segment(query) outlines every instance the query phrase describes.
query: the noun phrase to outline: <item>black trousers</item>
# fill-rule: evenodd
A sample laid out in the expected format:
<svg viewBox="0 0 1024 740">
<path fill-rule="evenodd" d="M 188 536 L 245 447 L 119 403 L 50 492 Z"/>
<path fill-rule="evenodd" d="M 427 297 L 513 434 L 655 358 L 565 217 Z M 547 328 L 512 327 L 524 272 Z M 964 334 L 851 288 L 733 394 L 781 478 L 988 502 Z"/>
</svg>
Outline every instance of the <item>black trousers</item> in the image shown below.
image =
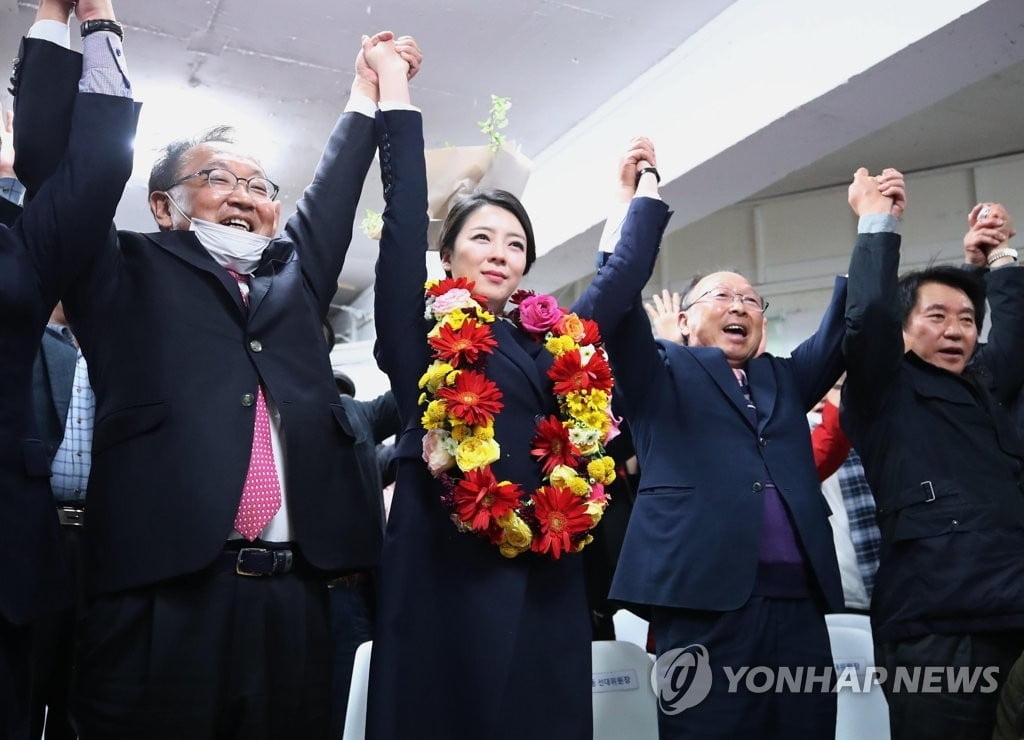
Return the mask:
<svg viewBox="0 0 1024 740">
<path fill-rule="evenodd" d="M 971 740 L 992 738 L 1000 689 L 1007 680 L 1011 667 L 1024 649 L 1024 631 L 933 634 L 889 643 L 875 642 L 875 662 L 887 670 L 887 679 L 883 684 L 889 706 L 892 740 Z M 897 682 L 897 670 L 902 674 Z"/>
<path fill-rule="evenodd" d="M 743 607 L 728 613 L 654 607 L 652 624 L 659 657 L 658 668 L 665 668 L 673 657 L 668 651 L 685 649 L 692 657 L 675 660 L 677 670 L 673 685 L 662 686 L 659 692 L 659 737 L 663 740 L 682 738 L 748 738 L 790 740 L 818 740 L 835 737 L 836 695 L 831 691 L 834 681 L 830 643 L 822 612 L 812 599 L 786 599 L 753 595 Z M 711 671 L 702 673 L 699 665 L 707 666 Z"/>
<path fill-rule="evenodd" d="M 91 604 L 79 626 L 74 685 L 73 712 L 82 740 L 233 740 L 321 740 L 328 737 L 331 648 L 329 635 L 326 578 L 300 569 L 284 575 L 253 577 L 237 575 L 226 553 L 214 566 L 198 574 L 98 598 Z"/>
<path fill-rule="evenodd" d="M 29 669 L 29 651 L 30 629 L 24 626 L 15 626 L 0 618 L 0 740 L 27 740 L 29 729 L 29 714 L 28 710 L 30 678 Z"/>
<path fill-rule="evenodd" d="M 62 526 L 61 535 L 67 561 L 72 572 L 76 604 L 71 608 L 41 618 L 33 623 L 31 631 L 31 697 L 30 702 L 31 724 L 30 739 L 41 740 L 45 734 L 46 740 L 74 740 L 77 736 L 71 725 L 69 704 L 76 624 L 85 602 L 82 568 L 84 560 L 83 527 Z"/>
</svg>

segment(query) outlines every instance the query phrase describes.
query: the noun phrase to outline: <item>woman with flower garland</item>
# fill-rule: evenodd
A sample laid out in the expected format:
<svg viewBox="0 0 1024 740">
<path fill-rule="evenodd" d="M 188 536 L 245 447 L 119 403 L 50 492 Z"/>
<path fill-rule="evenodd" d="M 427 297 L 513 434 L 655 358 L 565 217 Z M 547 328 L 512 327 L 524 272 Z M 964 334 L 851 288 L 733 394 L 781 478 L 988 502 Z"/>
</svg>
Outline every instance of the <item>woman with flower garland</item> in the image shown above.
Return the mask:
<svg viewBox="0 0 1024 740">
<path fill-rule="evenodd" d="M 453 206 L 440 237 L 441 261 L 450 278 L 426 284 L 427 192 L 420 113 L 410 109 L 405 64 L 387 42 L 363 49 L 368 63 L 378 73 L 382 103 L 377 122 L 386 207 L 376 285 L 377 360 L 390 377 L 405 429 L 397 443 L 398 477 L 382 558 L 379 614 L 371 664 L 367 738 L 555 738 L 569 740 L 591 738 L 591 631 L 580 555 L 608 502 L 604 487 L 614 478 L 614 465 L 603 446 L 614 426 L 610 410 L 613 381 L 595 323 L 559 308 L 555 299 L 517 290 L 537 254 L 530 220 L 516 197 L 501 191 L 479 192 Z"/>
</svg>

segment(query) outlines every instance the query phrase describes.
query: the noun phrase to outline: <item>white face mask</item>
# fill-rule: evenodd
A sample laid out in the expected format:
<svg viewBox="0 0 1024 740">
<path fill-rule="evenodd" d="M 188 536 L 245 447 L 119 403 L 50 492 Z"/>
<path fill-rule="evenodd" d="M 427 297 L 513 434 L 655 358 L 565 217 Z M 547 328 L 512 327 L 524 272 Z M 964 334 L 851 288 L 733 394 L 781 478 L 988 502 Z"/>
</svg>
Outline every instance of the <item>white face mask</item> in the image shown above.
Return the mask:
<svg viewBox="0 0 1024 740">
<path fill-rule="evenodd" d="M 271 241 L 271 237 L 247 232 L 237 228 L 187 216 L 169 194 L 168 199 L 181 215 L 190 222 L 190 230 L 194 232 L 202 245 L 213 258 L 223 267 L 244 275 L 253 274 L 260 261 L 263 253 Z"/>
</svg>

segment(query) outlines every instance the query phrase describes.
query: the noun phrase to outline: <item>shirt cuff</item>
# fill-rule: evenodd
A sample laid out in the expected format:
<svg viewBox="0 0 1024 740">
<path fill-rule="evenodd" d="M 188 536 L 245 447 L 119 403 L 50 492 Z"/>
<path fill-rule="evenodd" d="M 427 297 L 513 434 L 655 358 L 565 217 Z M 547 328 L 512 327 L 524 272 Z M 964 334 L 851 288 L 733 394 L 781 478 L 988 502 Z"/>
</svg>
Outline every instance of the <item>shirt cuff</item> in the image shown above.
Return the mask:
<svg viewBox="0 0 1024 740">
<path fill-rule="evenodd" d="M 354 112 L 372 118 L 376 115 L 377 106 L 375 102 L 368 97 L 359 93 L 354 92 L 350 96 L 343 112 Z"/>
<path fill-rule="evenodd" d="M 864 234 L 879 233 L 889 233 L 898 232 L 899 222 L 895 217 L 890 214 L 875 213 L 877 214 L 867 214 L 860 217 L 858 224 L 858 233 Z"/>
<path fill-rule="evenodd" d="M 612 253 L 621 235 L 621 229 L 627 215 L 630 203 L 617 203 L 611 207 L 604 225 L 599 243 L 599 251 L 602 252 Z"/>
<path fill-rule="evenodd" d="M 53 43 L 68 49 L 70 48 L 70 29 L 68 24 L 49 19 L 43 19 L 35 22 L 30 28 L 26 37 L 49 41 Z"/>
<path fill-rule="evenodd" d="M 382 111 L 403 110 L 417 112 L 422 112 L 419 108 L 409 103 L 394 101 L 381 101 L 378 108 Z"/>
<path fill-rule="evenodd" d="M 95 93 L 123 97 L 132 97 L 130 82 L 128 78 L 121 39 L 113 32 L 97 31 L 83 38 L 83 64 L 82 75 L 79 85 L 79 91 L 85 93 Z"/>
<path fill-rule="evenodd" d="M 0 198 L 3 198 L 17 205 L 21 205 L 26 188 L 15 177 L 2 177 L 0 180 Z"/>
</svg>

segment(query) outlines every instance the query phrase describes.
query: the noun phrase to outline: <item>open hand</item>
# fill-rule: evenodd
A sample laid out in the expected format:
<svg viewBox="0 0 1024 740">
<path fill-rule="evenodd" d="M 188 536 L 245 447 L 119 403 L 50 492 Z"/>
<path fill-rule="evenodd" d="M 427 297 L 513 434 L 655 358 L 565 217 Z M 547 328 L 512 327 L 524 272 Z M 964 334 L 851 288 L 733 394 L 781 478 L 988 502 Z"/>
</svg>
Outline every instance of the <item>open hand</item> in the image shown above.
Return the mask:
<svg viewBox="0 0 1024 740">
<path fill-rule="evenodd" d="M 651 302 L 644 302 L 644 308 L 651 322 L 652 329 L 655 337 L 681 344 L 682 338 L 679 323 L 679 315 L 681 311 L 681 297 L 679 293 L 663 289 L 660 294 L 653 294 Z"/>
</svg>

